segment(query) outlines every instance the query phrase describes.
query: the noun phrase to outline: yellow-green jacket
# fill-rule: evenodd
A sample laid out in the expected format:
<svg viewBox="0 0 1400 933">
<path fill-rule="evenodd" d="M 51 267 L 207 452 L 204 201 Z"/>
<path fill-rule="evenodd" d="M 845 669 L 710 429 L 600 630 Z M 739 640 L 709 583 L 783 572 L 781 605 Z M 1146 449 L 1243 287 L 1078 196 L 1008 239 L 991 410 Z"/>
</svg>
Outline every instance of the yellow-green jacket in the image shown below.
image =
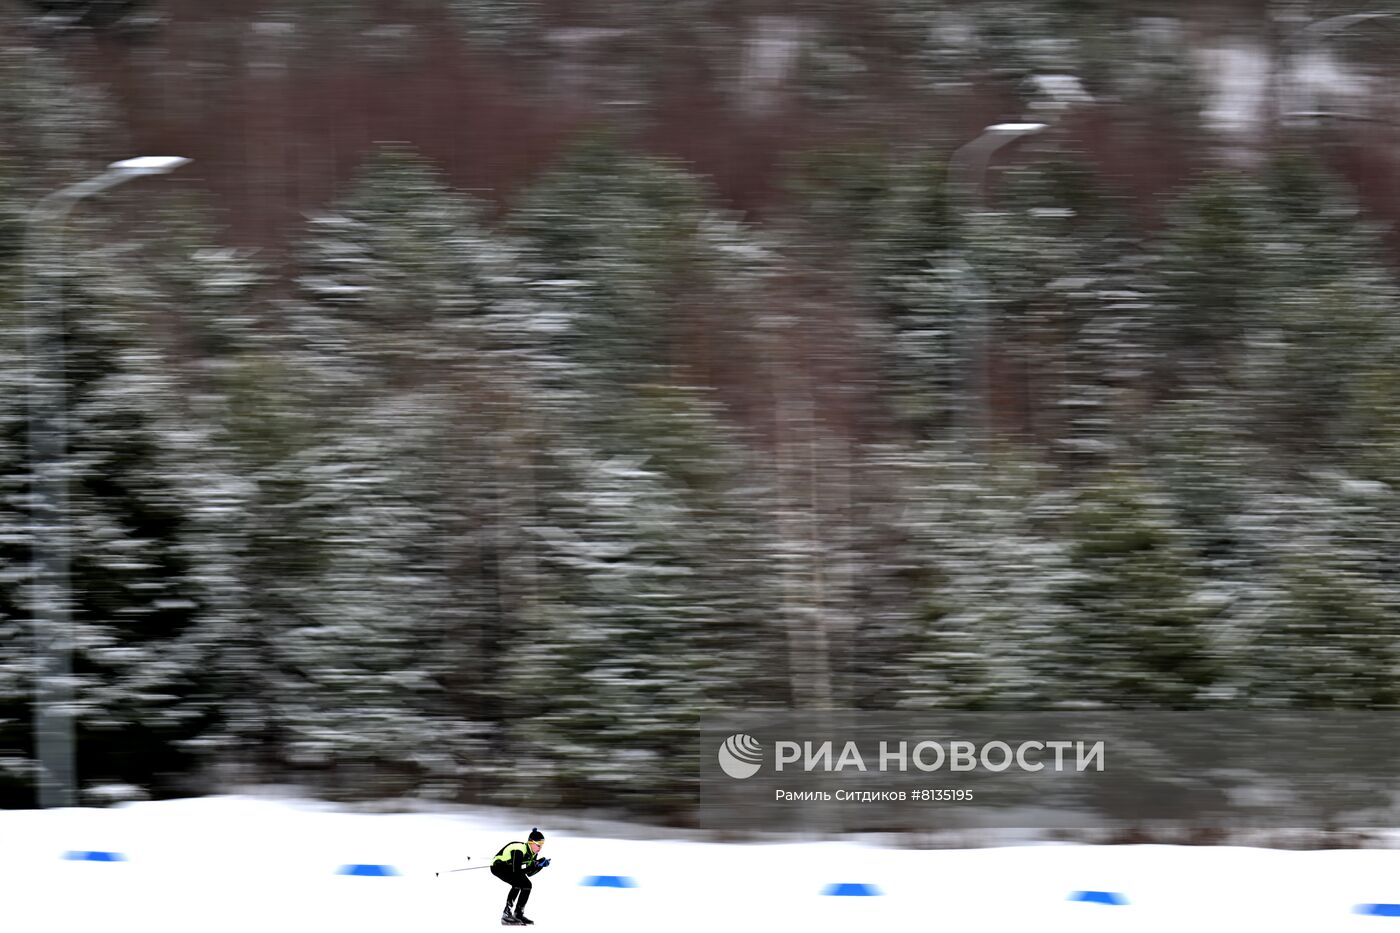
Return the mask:
<svg viewBox="0 0 1400 933">
<path fill-rule="evenodd" d="M 507 844 L 500 849 L 493 858 L 493 865 L 497 863 L 508 862 L 511 869 L 523 871 L 527 876 L 531 876 L 540 870 L 536 857 L 529 849 L 528 845 L 522 841 L 515 841 Z"/>
</svg>

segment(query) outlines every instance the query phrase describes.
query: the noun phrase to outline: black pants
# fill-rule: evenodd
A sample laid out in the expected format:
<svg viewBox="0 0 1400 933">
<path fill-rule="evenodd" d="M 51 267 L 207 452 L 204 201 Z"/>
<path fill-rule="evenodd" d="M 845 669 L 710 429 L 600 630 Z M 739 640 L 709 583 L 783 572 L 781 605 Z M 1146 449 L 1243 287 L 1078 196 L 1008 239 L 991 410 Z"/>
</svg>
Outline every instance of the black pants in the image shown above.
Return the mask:
<svg viewBox="0 0 1400 933">
<path fill-rule="evenodd" d="M 523 912 L 530 895 L 532 887 L 532 883 L 523 870 L 512 868 L 509 862 L 493 862 L 490 869 L 493 875 L 511 886 L 506 903 L 506 910 L 511 910 L 513 905 L 516 912 Z"/>
</svg>

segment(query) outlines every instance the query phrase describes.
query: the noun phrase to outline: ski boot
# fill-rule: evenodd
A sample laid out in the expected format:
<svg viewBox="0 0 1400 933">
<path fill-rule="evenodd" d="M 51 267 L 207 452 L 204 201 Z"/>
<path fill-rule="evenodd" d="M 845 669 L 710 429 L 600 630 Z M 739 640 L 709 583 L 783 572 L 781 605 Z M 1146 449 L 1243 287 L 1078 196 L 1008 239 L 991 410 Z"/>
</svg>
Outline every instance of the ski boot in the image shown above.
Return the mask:
<svg viewBox="0 0 1400 933">
<path fill-rule="evenodd" d="M 534 921 L 531 920 L 522 913 L 524 912 L 516 911 L 514 915 L 514 922 L 518 925 L 533 925 Z"/>
</svg>

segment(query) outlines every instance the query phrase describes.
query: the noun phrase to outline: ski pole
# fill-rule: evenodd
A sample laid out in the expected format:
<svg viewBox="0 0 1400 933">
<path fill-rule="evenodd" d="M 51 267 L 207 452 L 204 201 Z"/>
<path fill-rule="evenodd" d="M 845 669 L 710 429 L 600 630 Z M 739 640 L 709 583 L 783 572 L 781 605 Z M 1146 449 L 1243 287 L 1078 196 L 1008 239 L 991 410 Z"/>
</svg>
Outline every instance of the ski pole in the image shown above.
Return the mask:
<svg viewBox="0 0 1400 933">
<path fill-rule="evenodd" d="M 439 876 L 442 874 L 452 873 L 483 869 L 490 866 L 476 866 L 453 869 L 437 872 L 435 872 L 435 876 Z"/>
</svg>

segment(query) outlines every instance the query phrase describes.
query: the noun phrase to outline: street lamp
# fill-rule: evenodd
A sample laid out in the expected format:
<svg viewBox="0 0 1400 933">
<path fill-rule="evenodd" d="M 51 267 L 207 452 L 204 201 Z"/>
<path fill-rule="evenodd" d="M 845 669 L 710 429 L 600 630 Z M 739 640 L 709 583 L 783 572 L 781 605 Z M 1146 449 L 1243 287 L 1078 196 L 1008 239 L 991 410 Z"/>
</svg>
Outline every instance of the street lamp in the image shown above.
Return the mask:
<svg viewBox="0 0 1400 933">
<path fill-rule="evenodd" d="M 34 695 L 34 733 L 38 766 L 38 801 L 41 809 L 76 805 L 71 668 L 72 635 L 71 628 L 70 548 L 65 470 L 66 442 L 66 384 L 61 281 L 54 270 L 61 260 L 63 222 L 80 200 L 142 176 L 166 174 L 188 164 L 189 158 L 169 156 L 143 156 L 112 163 L 104 173 L 53 192 L 40 199 L 29 213 L 23 257 L 25 274 L 22 303 L 26 336 L 29 460 L 33 486 L 30 510 L 32 640 L 36 664 Z M 40 311 L 46 294 L 52 303 L 48 319 Z"/>
<path fill-rule="evenodd" d="M 988 126 L 974 139 L 958 148 L 950 157 L 947 171 L 948 201 L 958 215 L 965 216 L 969 213 L 964 207 L 970 202 L 976 205 L 979 212 L 985 207 L 984 184 L 986 171 L 992 155 L 1004 146 L 1017 139 L 1046 129 L 1048 124 L 1036 122 L 1005 122 Z M 964 351 L 962 387 L 965 395 L 975 396 L 976 416 L 972 419 L 984 438 L 991 433 L 990 375 L 988 358 L 989 328 L 988 312 L 985 300 L 979 297 L 974 300 L 976 323 L 972 340 L 964 341 Z"/>
<path fill-rule="evenodd" d="M 954 175 L 960 171 L 964 176 L 959 184 L 972 194 L 981 206 L 983 182 L 991 156 L 998 150 L 1018 138 L 1039 132 L 1047 128 L 1048 124 L 1036 122 L 1005 122 L 988 126 L 975 138 L 957 149 L 949 159 L 949 179 L 954 181 Z"/>
</svg>

